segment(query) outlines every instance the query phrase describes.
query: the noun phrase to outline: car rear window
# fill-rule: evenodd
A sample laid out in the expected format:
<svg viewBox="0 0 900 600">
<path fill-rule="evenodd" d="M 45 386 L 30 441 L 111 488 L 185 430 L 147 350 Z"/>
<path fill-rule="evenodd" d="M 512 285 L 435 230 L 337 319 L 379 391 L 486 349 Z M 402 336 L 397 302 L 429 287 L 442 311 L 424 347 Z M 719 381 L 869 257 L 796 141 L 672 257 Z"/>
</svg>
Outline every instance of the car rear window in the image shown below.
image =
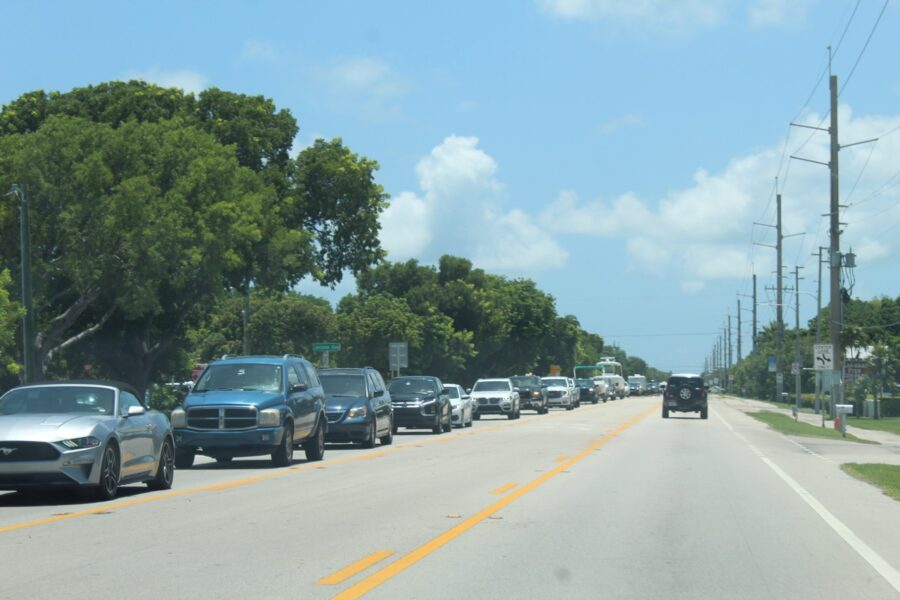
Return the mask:
<svg viewBox="0 0 900 600">
<path fill-rule="evenodd" d="M 675 386 L 680 386 L 686 384 L 696 387 L 703 387 L 704 383 L 702 378 L 694 377 L 690 378 L 684 377 L 673 377 L 668 380 L 668 385 Z"/>
</svg>

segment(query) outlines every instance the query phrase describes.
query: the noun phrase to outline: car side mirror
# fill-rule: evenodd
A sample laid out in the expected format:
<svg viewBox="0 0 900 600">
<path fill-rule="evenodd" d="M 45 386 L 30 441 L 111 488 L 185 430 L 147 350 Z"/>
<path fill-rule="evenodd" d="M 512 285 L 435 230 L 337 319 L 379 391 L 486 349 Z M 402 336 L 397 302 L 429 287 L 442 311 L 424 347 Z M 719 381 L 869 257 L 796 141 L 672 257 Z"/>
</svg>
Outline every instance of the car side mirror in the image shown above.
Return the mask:
<svg viewBox="0 0 900 600">
<path fill-rule="evenodd" d="M 294 383 L 290 388 L 291 393 L 295 392 L 299 392 L 306 391 L 308 388 L 307 384 L 303 383 Z"/>
<path fill-rule="evenodd" d="M 466 392 L 467 394 L 471 394 L 472 390 L 471 388 L 466 388 Z"/>
<path fill-rule="evenodd" d="M 376 390 L 373 395 L 375 397 L 380 397 L 384 396 L 384 390 Z"/>
<path fill-rule="evenodd" d="M 516 387 L 515 388 L 514 386 L 513 391 L 518 392 L 520 391 L 520 388 Z"/>
<path fill-rule="evenodd" d="M 131 405 L 133 406 L 129 406 L 126 416 L 128 417 L 137 416 L 145 414 L 146 410 L 143 406 L 137 406 Z"/>
</svg>

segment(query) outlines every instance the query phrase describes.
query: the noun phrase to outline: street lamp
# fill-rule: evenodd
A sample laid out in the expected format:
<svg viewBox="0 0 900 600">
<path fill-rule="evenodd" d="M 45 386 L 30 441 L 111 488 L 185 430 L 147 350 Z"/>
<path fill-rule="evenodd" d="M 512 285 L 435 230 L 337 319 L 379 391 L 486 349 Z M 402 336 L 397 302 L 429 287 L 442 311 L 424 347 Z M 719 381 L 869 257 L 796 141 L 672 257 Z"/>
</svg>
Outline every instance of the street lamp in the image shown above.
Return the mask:
<svg viewBox="0 0 900 600">
<path fill-rule="evenodd" d="M 10 191 L 7 195 L 14 195 L 19 200 L 20 218 L 21 289 L 21 294 L 24 311 L 22 327 L 23 331 L 23 362 L 24 370 L 23 383 L 29 383 L 34 381 L 34 351 L 32 287 L 30 247 L 30 236 L 28 202 L 26 188 L 17 184 L 12 184 Z"/>
</svg>

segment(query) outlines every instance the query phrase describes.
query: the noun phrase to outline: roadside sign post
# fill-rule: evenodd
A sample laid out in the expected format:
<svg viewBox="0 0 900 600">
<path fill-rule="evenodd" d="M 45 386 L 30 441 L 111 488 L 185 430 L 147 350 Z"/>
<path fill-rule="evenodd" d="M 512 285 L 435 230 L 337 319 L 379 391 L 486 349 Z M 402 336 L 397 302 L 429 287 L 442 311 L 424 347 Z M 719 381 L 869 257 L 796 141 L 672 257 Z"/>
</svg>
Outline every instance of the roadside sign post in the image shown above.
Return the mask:
<svg viewBox="0 0 900 600">
<path fill-rule="evenodd" d="M 390 342 L 388 347 L 389 355 L 389 367 L 392 377 L 399 377 L 401 368 L 408 368 L 408 342 Z"/>
<path fill-rule="evenodd" d="M 322 357 L 321 362 L 322 368 L 329 368 L 330 364 L 330 352 L 339 352 L 341 349 L 341 344 L 333 342 L 317 342 L 312 344 L 312 348 L 313 352 L 322 352 Z"/>
</svg>

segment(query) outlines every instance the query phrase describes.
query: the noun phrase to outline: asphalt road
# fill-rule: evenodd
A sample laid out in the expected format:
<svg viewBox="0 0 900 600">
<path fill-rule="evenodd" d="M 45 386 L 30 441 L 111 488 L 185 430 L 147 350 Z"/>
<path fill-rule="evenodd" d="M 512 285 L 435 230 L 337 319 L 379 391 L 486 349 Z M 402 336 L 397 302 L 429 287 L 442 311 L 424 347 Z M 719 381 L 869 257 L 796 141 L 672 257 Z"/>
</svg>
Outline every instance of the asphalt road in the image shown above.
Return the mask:
<svg viewBox="0 0 900 600">
<path fill-rule="evenodd" d="M 265 460 L 243 459 L 226 466 L 200 460 L 192 470 L 177 470 L 174 489 L 150 493 L 142 486 L 130 486 L 113 502 L 82 505 L 76 496 L 0 494 L 0 598 L 333 598 L 718 598 L 900 598 L 900 503 L 841 472 L 838 465 L 847 455 L 876 460 L 890 449 L 847 442 L 786 438 L 743 414 L 747 406 L 721 398 L 711 399 L 709 420 L 683 414 L 661 420 L 658 397 L 643 397 L 538 416 L 528 412 L 518 421 L 487 418 L 453 434 L 399 433 L 393 446 L 367 450 L 329 445 L 324 462 L 305 464 L 300 451 L 292 468 L 274 469 Z"/>
</svg>

